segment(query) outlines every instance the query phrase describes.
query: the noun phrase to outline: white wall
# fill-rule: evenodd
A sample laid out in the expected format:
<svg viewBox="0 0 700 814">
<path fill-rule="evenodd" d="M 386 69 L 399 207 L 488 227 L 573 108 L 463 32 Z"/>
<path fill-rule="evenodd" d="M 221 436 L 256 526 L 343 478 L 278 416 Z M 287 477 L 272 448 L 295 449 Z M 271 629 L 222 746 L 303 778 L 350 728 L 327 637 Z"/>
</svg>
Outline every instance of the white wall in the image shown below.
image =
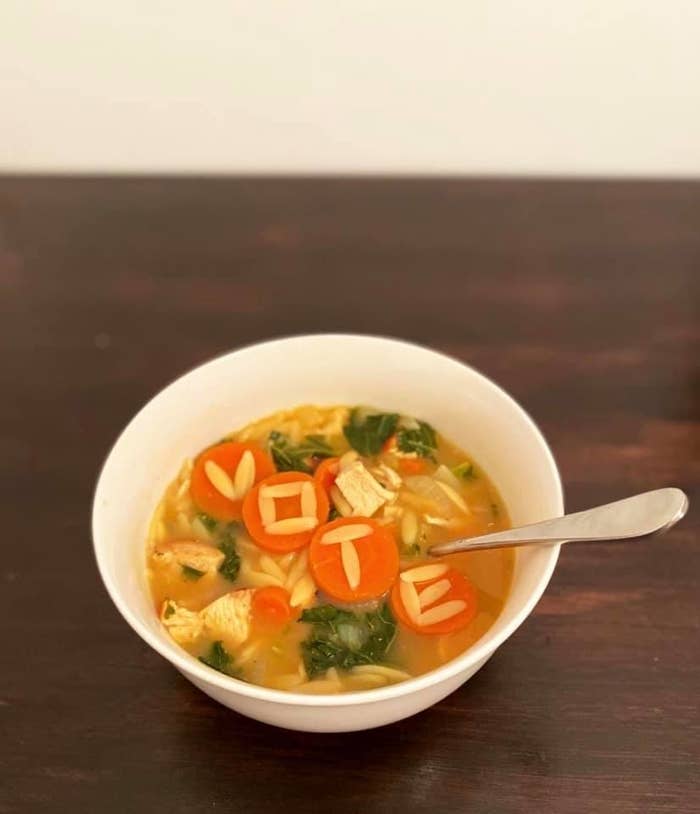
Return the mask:
<svg viewBox="0 0 700 814">
<path fill-rule="evenodd" d="M 246 0 L 0 0 L 0 170 L 45 170 L 249 172 L 402 172 L 700 175 L 700 0 L 472 0 L 436 2 L 405 0 Z"/>
</svg>

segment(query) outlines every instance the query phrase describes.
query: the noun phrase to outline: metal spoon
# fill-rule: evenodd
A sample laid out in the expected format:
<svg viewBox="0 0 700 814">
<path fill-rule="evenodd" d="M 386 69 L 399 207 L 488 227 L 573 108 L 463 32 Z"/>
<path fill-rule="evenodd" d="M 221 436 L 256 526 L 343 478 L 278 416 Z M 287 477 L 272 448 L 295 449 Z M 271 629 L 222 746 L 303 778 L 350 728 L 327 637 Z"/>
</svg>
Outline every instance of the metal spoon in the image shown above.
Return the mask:
<svg viewBox="0 0 700 814">
<path fill-rule="evenodd" d="M 688 508 L 688 499 L 684 492 L 677 488 L 662 488 L 584 511 L 504 531 L 468 538 L 462 538 L 433 546 L 427 551 L 432 557 L 466 551 L 525 545 L 551 545 L 556 543 L 625 540 L 638 539 L 665 532 L 683 518 Z"/>
</svg>

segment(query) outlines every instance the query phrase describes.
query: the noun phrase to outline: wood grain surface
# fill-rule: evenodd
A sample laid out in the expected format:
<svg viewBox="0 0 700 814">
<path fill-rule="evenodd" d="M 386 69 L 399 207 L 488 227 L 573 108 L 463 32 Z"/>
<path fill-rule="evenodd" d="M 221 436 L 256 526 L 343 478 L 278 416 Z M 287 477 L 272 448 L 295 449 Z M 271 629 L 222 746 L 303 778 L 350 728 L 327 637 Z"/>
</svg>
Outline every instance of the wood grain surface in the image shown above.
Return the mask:
<svg viewBox="0 0 700 814">
<path fill-rule="evenodd" d="M 696 507 L 700 492 L 700 184 L 686 183 L 231 179 L 222 180 L 0 178 L 0 473 L 4 522 L 0 574 L 2 657 L 0 673 L 0 812 L 62 812 L 378 812 L 697 812 L 700 808 L 700 548 Z M 679 485 L 691 494 L 691 513 L 670 535 L 645 544 L 568 547 L 537 610 L 473 680 L 435 707 L 410 720 L 364 734 L 312 735 L 281 731 L 238 716 L 202 695 L 132 632 L 113 607 L 99 580 L 91 549 L 89 514 L 96 474 L 111 443 L 136 410 L 171 379 L 218 353 L 267 337 L 317 331 L 371 332 L 409 338 L 467 360 L 508 389 L 540 423 L 560 463 L 570 511 L 662 485 Z"/>
</svg>

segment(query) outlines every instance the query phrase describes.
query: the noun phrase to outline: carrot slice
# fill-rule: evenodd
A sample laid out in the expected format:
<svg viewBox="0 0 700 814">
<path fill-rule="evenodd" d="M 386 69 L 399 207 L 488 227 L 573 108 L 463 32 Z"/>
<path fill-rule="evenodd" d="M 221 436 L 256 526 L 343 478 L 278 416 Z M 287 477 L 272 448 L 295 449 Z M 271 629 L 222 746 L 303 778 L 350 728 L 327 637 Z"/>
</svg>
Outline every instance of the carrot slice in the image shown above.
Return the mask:
<svg viewBox="0 0 700 814">
<path fill-rule="evenodd" d="M 449 590 L 435 592 L 439 597 L 421 608 L 419 612 L 431 611 L 453 601 L 465 603 L 463 609 L 443 620 L 432 624 L 421 624 L 416 619 L 414 614 L 409 613 L 401 596 L 403 579 L 399 578 L 392 589 L 391 598 L 392 608 L 399 622 L 419 634 L 449 634 L 465 628 L 475 617 L 477 610 L 477 600 L 476 591 L 471 582 L 453 567 L 448 570 L 427 580 L 412 583 L 419 597 L 423 590 L 442 581 L 449 581 Z M 431 561 L 430 565 L 435 565 L 437 561 Z"/>
<path fill-rule="evenodd" d="M 322 460 L 318 466 L 314 474 L 314 479 L 318 481 L 325 490 L 327 494 L 334 483 L 338 473 L 339 457 L 333 457 Z"/>
<path fill-rule="evenodd" d="M 354 602 L 377 598 L 386 593 L 396 578 L 399 566 L 398 548 L 394 537 L 389 531 L 374 520 L 362 517 L 339 518 L 323 526 L 314 533 L 309 550 L 309 563 L 312 576 L 319 587 L 328 595 L 343 602 Z M 363 536 L 341 542 L 323 542 L 329 532 L 346 528 L 352 531 L 353 525 L 359 530 L 370 528 Z M 342 532 L 334 536 L 343 536 Z"/>
<path fill-rule="evenodd" d="M 426 460 L 419 458 L 400 458 L 398 465 L 402 473 L 409 475 L 420 474 L 424 473 L 427 467 Z"/>
<path fill-rule="evenodd" d="M 251 489 L 244 500 L 242 514 L 244 522 L 249 534 L 260 547 L 270 551 L 280 553 L 298 550 L 308 544 L 316 527 L 324 523 L 327 519 L 329 511 L 329 503 L 327 495 L 322 486 L 309 475 L 301 472 L 280 472 L 266 478 Z M 307 530 L 288 534 L 272 534 L 267 531 L 268 523 L 264 523 L 261 517 L 259 504 L 260 490 L 266 487 L 297 483 L 303 486 L 306 482 L 312 485 L 316 503 L 315 526 Z M 274 522 L 302 517 L 302 496 L 298 494 L 292 496 L 271 498 L 274 502 Z"/>
<path fill-rule="evenodd" d="M 233 482 L 235 474 L 244 452 L 251 451 L 255 465 L 255 483 L 267 477 L 275 471 L 274 465 L 270 457 L 261 449 L 253 444 L 233 442 L 223 442 L 207 449 L 196 458 L 191 477 L 190 494 L 195 504 L 202 511 L 219 520 L 230 521 L 240 518 L 243 499 L 231 499 L 220 492 L 213 484 L 206 472 L 206 463 L 211 461 L 221 468 Z"/>
<path fill-rule="evenodd" d="M 255 590 L 252 601 L 253 619 L 257 626 L 265 628 L 274 628 L 281 627 L 292 618 L 293 612 L 290 603 L 290 595 L 284 588 L 276 586 L 269 586 Z"/>
</svg>

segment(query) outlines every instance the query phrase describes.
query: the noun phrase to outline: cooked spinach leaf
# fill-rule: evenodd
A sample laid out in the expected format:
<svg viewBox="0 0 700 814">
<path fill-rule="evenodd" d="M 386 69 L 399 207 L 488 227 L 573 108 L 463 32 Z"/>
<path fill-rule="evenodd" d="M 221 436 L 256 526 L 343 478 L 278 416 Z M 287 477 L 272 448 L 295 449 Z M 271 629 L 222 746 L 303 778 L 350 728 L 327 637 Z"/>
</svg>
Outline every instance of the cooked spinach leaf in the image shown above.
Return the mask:
<svg viewBox="0 0 700 814">
<path fill-rule="evenodd" d="M 219 549 L 225 554 L 224 559 L 218 569 L 219 573 L 226 579 L 232 582 L 237 578 L 241 564 L 241 560 L 236 548 L 235 539 L 229 531 L 221 540 L 219 544 Z"/>
<path fill-rule="evenodd" d="M 232 676 L 236 673 L 232 657 L 224 647 L 222 641 L 214 641 L 206 655 L 199 657 L 199 661 L 219 672 Z"/>
<path fill-rule="evenodd" d="M 331 457 L 335 454 L 323 435 L 307 435 L 299 445 L 293 445 L 287 436 L 274 430 L 269 436 L 268 447 L 276 466 L 279 471 L 298 471 L 308 473 L 312 473 L 311 459 L 321 459 Z"/>
<path fill-rule="evenodd" d="M 175 613 L 175 609 L 169 601 L 166 605 L 164 613 L 164 618 L 167 619 Z"/>
<path fill-rule="evenodd" d="M 452 471 L 456 476 L 465 480 L 470 480 L 477 479 L 478 475 L 472 462 L 466 461 L 461 464 L 453 468 Z"/>
<path fill-rule="evenodd" d="M 218 569 L 219 573 L 229 581 L 234 581 L 240 569 L 240 557 L 237 552 L 235 535 L 239 528 L 239 524 L 235 522 L 228 523 L 220 521 L 203 512 L 199 512 L 196 516 L 214 538 L 212 542 L 225 554 L 224 559 Z M 185 578 L 194 580 L 200 578 L 193 573 L 184 574 Z M 188 569 L 193 572 L 197 569 Z"/>
<path fill-rule="evenodd" d="M 368 415 L 361 419 L 359 412 L 356 408 L 351 414 L 349 423 L 343 429 L 344 435 L 352 447 L 361 455 L 370 456 L 378 454 L 381 450 L 382 446 L 395 432 L 400 417 L 395 413 L 381 413 Z"/>
<path fill-rule="evenodd" d="M 343 517 L 335 506 L 332 506 L 329 513 L 328 522 L 330 522 L 341 517 Z"/>
<path fill-rule="evenodd" d="M 372 664 L 381 662 L 393 640 L 396 632 L 396 623 L 389 607 L 385 602 L 377 611 L 359 614 L 326 605 L 305 610 L 299 620 L 313 626 L 308 638 L 301 645 L 302 653 L 307 674 L 311 678 L 333 667 L 346 670 L 359 664 Z"/>
<path fill-rule="evenodd" d="M 183 579 L 190 581 L 197 581 L 203 576 L 205 572 L 187 565 L 181 564 L 181 570 Z"/>
<path fill-rule="evenodd" d="M 398 449 L 402 452 L 408 453 L 415 452 L 418 456 L 435 460 L 434 453 L 437 447 L 437 440 L 435 430 L 427 422 L 419 421 L 417 429 L 411 429 L 401 428 L 397 433 L 397 443 Z"/>
<path fill-rule="evenodd" d="M 216 519 L 207 514 L 203 512 L 198 512 L 196 516 L 208 532 L 212 532 L 217 528 L 218 522 Z"/>
</svg>

